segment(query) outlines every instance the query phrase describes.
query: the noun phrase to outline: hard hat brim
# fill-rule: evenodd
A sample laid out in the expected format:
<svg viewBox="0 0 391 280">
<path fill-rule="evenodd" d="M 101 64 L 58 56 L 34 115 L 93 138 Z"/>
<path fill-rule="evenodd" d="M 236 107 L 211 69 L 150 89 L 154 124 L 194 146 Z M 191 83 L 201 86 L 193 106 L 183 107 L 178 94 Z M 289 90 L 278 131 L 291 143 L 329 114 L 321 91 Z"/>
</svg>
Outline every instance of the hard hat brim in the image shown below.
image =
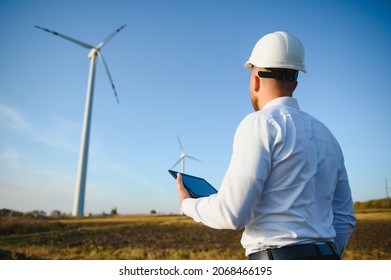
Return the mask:
<svg viewBox="0 0 391 280">
<path fill-rule="evenodd" d="M 253 64 L 249 61 L 247 61 L 244 66 L 244 68 L 251 70 L 253 66 Z"/>
<path fill-rule="evenodd" d="M 245 63 L 244 68 L 247 69 L 251 70 L 253 66 L 255 66 L 261 68 L 277 68 L 286 69 L 297 70 L 302 72 L 307 73 L 305 66 L 303 65 L 298 66 L 298 65 L 292 66 L 294 65 L 285 65 L 278 63 L 264 63 L 260 62 L 258 63 L 251 60 L 251 58 Z"/>
</svg>

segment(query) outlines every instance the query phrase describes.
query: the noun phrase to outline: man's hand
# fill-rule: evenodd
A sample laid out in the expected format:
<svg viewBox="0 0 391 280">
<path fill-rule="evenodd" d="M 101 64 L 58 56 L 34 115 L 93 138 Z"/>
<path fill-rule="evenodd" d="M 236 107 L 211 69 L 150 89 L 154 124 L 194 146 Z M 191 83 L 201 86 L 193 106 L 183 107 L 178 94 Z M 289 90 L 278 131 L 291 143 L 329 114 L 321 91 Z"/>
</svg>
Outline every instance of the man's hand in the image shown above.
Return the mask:
<svg viewBox="0 0 391 280">
<path fill-rule="evenodd" d="M 182 205 L 183 200 L 187 198 L 191 198 L 191 196 L 184 186 L 182 181 L 182 177 L 181 173 L 178 173 L 177 176 L 176 183 L 180 201 L 180 205 Z"/>
</svg>

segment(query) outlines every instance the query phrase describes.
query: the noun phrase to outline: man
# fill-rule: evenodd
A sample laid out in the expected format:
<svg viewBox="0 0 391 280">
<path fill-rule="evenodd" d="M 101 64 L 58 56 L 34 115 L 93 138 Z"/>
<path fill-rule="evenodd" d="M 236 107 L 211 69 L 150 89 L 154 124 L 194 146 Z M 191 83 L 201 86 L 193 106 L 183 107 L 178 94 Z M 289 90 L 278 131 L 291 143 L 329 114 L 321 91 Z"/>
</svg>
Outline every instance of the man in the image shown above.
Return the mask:
<svg viewBox="0 0 391 280">
<path fill-rule="evenodd" d="M 197 221 L 215 229 L 238 229 L 245 227 L 241 242 L 249 259 L 339 259 L 343 252 L 356 223 L 349 183 L 342 152 L 337 141 L 329 130 L 319 121 L 299 109 L 298 102 L 292 96 L 297 84 L 298 71 L 306 72 L 304 61 L 304 48 L 300 40 L 286 32 L 274 32 L 263 37 L 257 42 L 244 68 L 251 69 L 250 88 L 250 98 L 255 111 L 244 118 L 238 127 L 235 134 L 231 161 L 218 193 L 207 198 L 193 199 L 183 186 L 180 173 L 177 178 L 177 187 L 183 212 Z"/>
</svg>

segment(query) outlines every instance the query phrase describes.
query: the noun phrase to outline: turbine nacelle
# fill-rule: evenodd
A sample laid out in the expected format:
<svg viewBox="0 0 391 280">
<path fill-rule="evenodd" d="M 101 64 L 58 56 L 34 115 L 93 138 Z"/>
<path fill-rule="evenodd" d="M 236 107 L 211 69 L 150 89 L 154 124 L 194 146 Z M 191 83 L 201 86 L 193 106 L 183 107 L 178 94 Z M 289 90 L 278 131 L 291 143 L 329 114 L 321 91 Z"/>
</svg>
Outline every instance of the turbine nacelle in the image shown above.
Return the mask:
<svg viewBox="0 0 391 280">
<path fill-rule="evenodd" d="M 88 56 L 89 59 L 92 59 L 93 57 L 98 55 L 99 54 L 99 50 L 96 48 L 92 48 L 89 53 Z"/>
</svg>

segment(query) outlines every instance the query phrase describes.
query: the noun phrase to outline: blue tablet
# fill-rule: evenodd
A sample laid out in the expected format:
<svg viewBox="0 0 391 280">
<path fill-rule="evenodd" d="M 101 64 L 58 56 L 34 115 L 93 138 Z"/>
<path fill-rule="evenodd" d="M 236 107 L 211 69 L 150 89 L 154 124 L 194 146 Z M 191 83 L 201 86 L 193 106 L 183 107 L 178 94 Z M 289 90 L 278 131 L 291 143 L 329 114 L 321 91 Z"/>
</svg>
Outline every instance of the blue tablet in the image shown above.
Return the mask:
<svg viewBox="0 0 391 280">
<path fill-rule="evenodd" d="M 206 197 L 217 193 L 217 190 L 209 183 L 204 179 L 199 177 L 197 177 L 190 175 L 181 173 L 182 175 L 182 179 L 184 187 L 186 188 L 192 197 L 197 198 L 202 197 Z M 171 175 L 172 175 L 176 180 L 178 171 L 168 170 Z"/>
</svg>

